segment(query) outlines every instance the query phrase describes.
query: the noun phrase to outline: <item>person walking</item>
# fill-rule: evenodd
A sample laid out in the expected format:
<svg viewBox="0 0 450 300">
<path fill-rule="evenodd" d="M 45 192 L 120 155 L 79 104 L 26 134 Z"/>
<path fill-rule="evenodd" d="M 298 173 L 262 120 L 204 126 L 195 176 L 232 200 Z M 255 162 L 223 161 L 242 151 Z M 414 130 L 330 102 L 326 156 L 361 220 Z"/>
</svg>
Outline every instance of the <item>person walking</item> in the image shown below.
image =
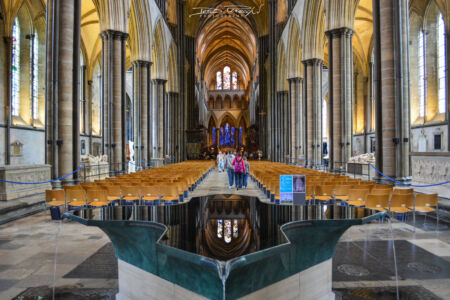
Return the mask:
<svg viewBox="0 0 450 300">
<path fill-rule="evenodd" d="M 245 173 L 245 164 L 242 155 L 242 153 L 238 153 L 236 157 L 233 161 L 232 164 L 234 167 L 235 179 L 235 183 L 237 190 L 242 189 L 243 179 L 243 177 Z"/>
<path fill-rule="evenodd" d="M 217 157 L 218 169 L 219 173 L 224 171 L 224 167 L 225 159 L 224 155 L 220 150 L 219 153 Z"/>
<path fill-rule="evenodd" d="M 243 179 L 243 188 L 245 189 L 247 188 L 248 180 L 250 169 L 250 165 L 249 163 L 246 155 L 244 155 L 244 159 L 245 171 Z"/>
<path fill-rule="evenodd" d="M 229 189 L 232 189 L 235 175 L 234 176 L 234 171 L 233 162 L 235 158 L 235 157 L 231 152 L 231 150 L 228 150 L 228 154 L 225 157 L 225 167 L 227 171 L 229 182 Z"/>
</svg>

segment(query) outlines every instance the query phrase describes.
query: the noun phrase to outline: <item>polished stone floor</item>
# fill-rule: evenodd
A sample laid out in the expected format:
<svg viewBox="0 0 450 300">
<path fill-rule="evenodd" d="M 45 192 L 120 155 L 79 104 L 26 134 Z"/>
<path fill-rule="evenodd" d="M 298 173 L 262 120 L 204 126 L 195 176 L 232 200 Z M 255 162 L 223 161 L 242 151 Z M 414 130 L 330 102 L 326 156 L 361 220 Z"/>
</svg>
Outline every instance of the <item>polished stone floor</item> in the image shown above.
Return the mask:
<svg viewBox="0 0 450 300">
<path fill-rule="evenodd" d="M 117 265 L 112 247 L 106 235 L 96 227 L 86 227 L 77 223 L 67 221 L 61 222 L 51 221 L 48 213 L 41 213 L 0 226 L 0 299 L 34 299 L 38 295 L 51 300 L 52 286 L 56 285 L 56 299 L 113 299 L 117 289 Z M 338 244 L 333 265 L 333 287 L 337 299 L 395 299 L 397 281 L 399 286 L 399 293 L 402 299 L 450 299 L 450 230 L 430 230 L 431 226 L 424 230 L 423 226 L 424 218 L 418 216 L 414 227 L 411 216 L 407 223 L 393 222 L 392 227 L 387 223 L 374 223 L 350 228 L 343 236 Z M 248 188 L 243 190 L 229 189 L 226 174 L 215 171 L 189 196 L 193 197 L 210 194 L 227 193 L 257 196 L 262 199 L 267 200 L 250 180 Z M 396 251 L 396 265 L 394 258 L 394 247 Z M 428 224 L 436 221 L 427 219 Z"/>
</svg>

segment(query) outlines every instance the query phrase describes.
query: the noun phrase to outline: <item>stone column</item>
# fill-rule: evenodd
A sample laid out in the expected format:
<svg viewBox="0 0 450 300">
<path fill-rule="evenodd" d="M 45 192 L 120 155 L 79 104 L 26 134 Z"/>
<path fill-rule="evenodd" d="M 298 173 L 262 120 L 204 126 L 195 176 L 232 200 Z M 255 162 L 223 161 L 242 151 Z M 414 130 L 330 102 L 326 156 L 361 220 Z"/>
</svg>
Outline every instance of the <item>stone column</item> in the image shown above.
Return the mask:
<svg viewBox="0 0 450 300">
<path fill-rule="evenodd" d="M 179 96 L 177 92 L 168 92 L 168 106 L 169 110 L 168 114 L 169 118 L 168 123 L 168 129 L 167 134 L 169 143 L 168 148 L 169 149 L 168 153 L 176 162 L 178 159 L 177 155 L 178 135 L 179 111 L 178 104 L 178 100 Z"/>
<path fill-rule="evenodd" d="M 186 0 L 179 0 L 181 1 L 176 1 L 177 15 L 178 20 L 176 34 L 177 46 L 178 50 L 177 52 L 178 66 L 179 90 L 179 94 L 176 100 L 177 114 L 176 118 L 178 122 L 176 127 L 177 129 L 177 141 L 175 146 L 177 154 L 177 162 L 184 160 L 186 156 L 185 141 L 185 134 L 186 114 L 185 103 L 186 99 L 185 94 L 185 80 L 186 76 L 185 71 L 186 47 L 186 43 L 184 25 L 185 27 L 184 15 Z"/>
<path fill-rule="evenodd" d="M 153 83 L 151 105 L 151 143 L 152 147 L 151 151 L 153 160 L 159 160 L 163 158 L 163 108 L 163 104 L 165 92 L 165 84 L 168 80 L 160 79 L 153 79 L 152 82 Z"/>
<path fill-rule="evenodd" d="M 289 86 L 290 109 L 289 120 L 290 128 L 289 126 L 290 146 L 290 156 L 293 162 L 298 163 L 298 158 L 302 157 L 303 149 L 303 130 L 304 126 L 303 103 L 303 78 L 295 77 L 297 78 L 290 78 L 289 80 L 290 88 Z"/>
<path fill-rule="evenodd" d="M 133 103 L 134 107 L 133 112 L 134 130 L 133 135 L 135 150 L 135 163 L 141 163 L 143 159 L 150 161 L 149 150 L 148 127 L 149 110 L 150 90 L 150 82 L 151 62 L 141 60 L 137 60 L 132 63 L 133 70 L 134 98 Z"/>
<path fill-rule="evenodd" d="M 92 125 L 93 121 L 92 114 L 92 85 L 93 81 L 92 80 L 88 80 L 87 83 L 87 91 L 88 97 L 87 95 L 88 107 L 88 125 L 87 132 L 89 135 L 89 154 L 93 155 L 92 132 Z"/>
<path fill-rule="evenodd" d="M 126 111 L 125 76 L 126 70 L 125 66 L 126 60 L 125 45 L 128 34 L 122 32 L 111 30 L 106 30 L 101 33 L 102 43 L 102 97 L 104 118 L 103 119 L 103 140 L 104 138 L 103 149 L 104 153 L 108 155 L 108 159 L 110 167 L 110 176 L 114 176 L 122 173 L 125 167 L 126 159 L 126 130 L 125 117 Z"/>
<path fill-rule="evenodd" d="M 6 73 L 5 77 L 6 81 L 5 106 L 5 121 L 6 125 L 5 130 L 5 145 L 4 143 L 5 151 L 5 165 L 9 165 L 11 162 L 11 154 L 10 152 L 11 148 L 10 135 L 10 131 L 12 120 L 11 102 L 12 100 L 12 69 L 11 65 L 12 61 L 12 38 L 13 37 L 9 36 L 4 37 L 5 46 L 7 54 L 7 58 L 6 60 L 7 64 L 5 68 Z M 47 154 L 46 156 L 46 164 L 47 162 Z"/>
<path fill-rule="evenodd" d="M 447 136 L 447 151 L 450 152 L 450 32 L 446 32 L 445 35 L 446 58 L 446 100 L 447 104 L 446 108 L 447 114 L 447 131 L 448 129 Z"/>
<path fill-rule="evenodd" d="M 269 48 L 270 66 L 270 78 L 269 91 L 270 97 L 269 104 L 270 102 L 269 118 L 270 126 L 269 124 L 270 132 L 269 131 L 270 139 L 270 149 L 268 149 L 272 161 L 277 161 L 278 155 L 278 144 L 276 128 L 277 128 L 276 122 L 277 112 L 276 113 L 277 105 L 276 85 L 277 63 L 276 38 L 276 22 L 277 0 L 269 0 L 269 43 L 268 50 Z"/>
<path fill-rule="evenodd" d="M 80 53 L 81 0 L 75 0 L 61 1 L 49 0 L 47 7 L 47 23 L 46 38 L 47 42 L 46 63 L 47 74 L 46 79 L 46 112 L 47 162 L 52 165 L 52 178 L 56 179 L 71 173 L 79 167 L 80 150 L 79 145 L 79 91 L 78 86 L 80 67 L 79 57 Z M 79 181 L 77 172 L 61 180 L 63 185 L 77 184 Z M 57 181 L 52 184 L 56 188 L 61 187 L 61 182 Z"/>
<path fill-rule="evenodd" d="M 329 145 L 330 168 L 335 168 L 335 163 L 338 162 L 346 163 L 352 155 L 352 128 L 353 120 L 352 116 L 353 88 L 353 58 L 352 39 L 353 31 L 348 28 L 339 28 L 330 30 L 326 33 L 329 40 L 328 46 L 329 56 L 329 88 L 328 109 L 331 113 L 328 122 L 330 140 Z"/>
<path fill-rule="evenodd" d="M 86 101 L 86 67 L 87 66 L 83 65 L 80 68 L 80 73 L 81 71 L 80 77 L 80 81 L 79 85 L 80 87 L 81 97 L 80 106 L 82 118 L 79 119 L 82 123 L 82 128 L 80 128 L 81 133 L 83 134 L 87 134 L 87 115 L 86 110 L 87 112 Z"/>
<path fill-rule="evenodd" d="M 311 59 L 303 61 L 305 68 L 305 83 L 304 110 L 306 117 L 304 132 L 305 140 L 305 159 L 308 159 L 307 164 L 311 167 L 315 166 L 314 162 L 321 164 L 322 160 L 322 69 L 323 61 L 319 59 Z"/>
<path fill-rule="evenodd" d="M 408 29 L 409 21 L 408 0 L 403 0 L 373 0 L 374 31 L 374 67 L 376 114 L 376 164 L 378 169 L 388 176 L 401 180 L 406 180 L 410 179 L 409 151 L 410 147 L 409 77 Z"/>
</svg>

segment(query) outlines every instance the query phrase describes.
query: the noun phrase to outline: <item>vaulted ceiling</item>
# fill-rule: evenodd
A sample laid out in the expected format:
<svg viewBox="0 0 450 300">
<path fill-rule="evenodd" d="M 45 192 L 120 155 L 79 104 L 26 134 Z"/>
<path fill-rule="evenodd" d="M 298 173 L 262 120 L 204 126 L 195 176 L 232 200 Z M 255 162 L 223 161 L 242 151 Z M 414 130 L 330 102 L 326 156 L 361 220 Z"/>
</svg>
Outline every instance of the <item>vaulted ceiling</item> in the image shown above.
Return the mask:
<svg viewBox="0 0 450 300">
<path fill-rule="evenodd" d="M 225 66 L 229 66 L 233 71 L 237 71 L 245 89 L 252 75 L 251 71 L 257 57 L 257 44 L 256 35 L 250 19 L 244 16 L 238 16 L 232 14 L 219 17 L 210 17 L 202 18 L 198 24 L 199 28 L 196 41 L 197 57 L 202 75 L 208 86 L 215 80 L 215 75 L 217 71 L 222 70 Z M 215 6 L 218 10 L 227 7 L 233 7 L 236 5 L 230 1 L 224 1 Z"/>
</svg>

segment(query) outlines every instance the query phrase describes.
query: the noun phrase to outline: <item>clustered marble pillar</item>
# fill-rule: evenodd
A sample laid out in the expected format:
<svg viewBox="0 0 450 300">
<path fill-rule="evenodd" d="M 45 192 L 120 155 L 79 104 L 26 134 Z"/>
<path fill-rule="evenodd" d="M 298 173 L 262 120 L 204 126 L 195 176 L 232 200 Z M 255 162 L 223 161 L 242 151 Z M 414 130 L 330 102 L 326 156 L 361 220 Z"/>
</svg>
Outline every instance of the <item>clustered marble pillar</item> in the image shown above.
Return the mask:
<svg viewBox="0 0 450 300">
<path fill-rule="evenodd" d="M 446 105 L 447 117 L 448 124 L 447 127 L 448 132 L 447 135 L 447 151 L 450 152 L 450 32 L 446 32 L 445 34 L 446 60 L 446 91 L 446 99 L 447 107 Z"/>
<path fill-rule="evenodd" d="M 179 93 L 175 92 L 168 92 L 167 95 L 167 118 L 166 125 L 167 131 L 165 131 L 167 138 L 167 154 L 175 161 L 180 161 L 181 157 L 180 146 L 182 142 L 182 108 L 180 104 Z"/>
<path fill-rule="evenodd" d="M 111 30 L 105 30 L 100 35 L 102 39 L 102 105 L 103 112 L 102 137 L 102 150 L 103 154 L 107 154 L 110 168 L 110 176 L 114 176 L 117 174 L 122 174 L 125 168 L 126 156 L 126 131 L 125 116 L 126 96 L 125 92 L 126 54 L 126 44 L 127 33 Z"/>
<path fill-rule="evenodd" d="M 46 63 L 46 122 L 45 126 L 46 138 L 46 163 L 52 165 L 52 178 L 56 179 L 71 173 L 79 167 L 80 150 L 79 145 L 79 116 L 79 93 L 78 84 L 80 68 L 80 44 L 81 0 L 69 0 L 65 1 L 49 0 L 47 5 L 47 23 L 46 38 L 47 42 Z M 61 184 L 66 185 L 78 184 L 79 180 L 78 173 L 63 178 L 62 182 L 56 180 L 53 184 L 55 188 L 59 188 Z"/>
<path fill-rule="evenodd" d="M 410 180 L 409 152 L 410 146 L 410 123 L 409 100 L 409 68 L 408 37 L 409 15 L 407 0 L 382 0 L 373 2 L 374 32 L 374 71 L 376 114 L 376 164 L 378 169 L 388 176 L 401 180 Z"/>
<path fill-rule="evenodd" d="M 342 163 L 346 163 L 352 155 L 352 131 L 353 115 L 352 111 L 353 99 L 353 52 L 352 39 L 353 31 L 348 28 L 338 28 L 326 32 L 329 40 L 328 46 L 329 68 L 329 83 L 328 114 L 328 123 L 330 140 L 329 143 L 329 149 L 330 167 L 333 169 L 340 166 Z"/>
<path fill-rule="evenodd" d="M 135 163 L 142 164 L 150 162 L 151 157 L 149 149 L 150 149 L 149 129 L 150 119 L 150 108 L 151 86 L 150 80 L 151 74 L 151 62 L 141 60 L 132 61 L 133 73 L 134 94 L 133 109 L 133 114 L 134 130 L 133 135 L 135 151 L 135 158 L 134 156 Z"/>
<path fill-rule="evenodd" d="M 305 150 L 304 150 L 306 162 L 310 167 L 314 167 L 322 163 L 322 84 L 322 72 L 323 60 L 314 58 L 303 61 L 305 73 L 304 74 L 305 85 L 304 89 L 305 93 L 304 100 L 304 110 L 306 117 L 304 124 L 303 132 L 305 143 Z"/>
<path fill-rule="evenodd" d="M 275 161 L 282 162 L 286 162 L 286 155 L 288 155 L 288 117 L 288 91 L 278 91 L 275 104 L 273 113 L 274 117 L 274 128 L 273 132 L 274 136 L 275 148 L 273 149 L 273 153 Z"/>
<path fill-rule="evenodd" d="M 151 110 L 150 114 L 151 118 L 151 156 L 153 160 L 161 160 L 163 156 L 164 128 L 164 111 L 163 104 L 164 106 L 165 88 L 165 84 L 168 80 L 160 79 L 153 79 L 152 82 L 153 83 L 151 105 Z"/>
<path fill-rule="evenodd" d="M 277 55 L 276 46 L 276 32 L 277 34 L 276 25 L 276 21 L 277 1 L 273 0 L 269 0 L 269 41 L 268 46 L 270 62 L 270 76 L 269 74 L 270 81 L 269 85 L 270 91 L 269 96 L 270 94 L 269 104 L 270 102 L 269 119 L 269 132 L 268 132 L 270 139 L 269 149 L 267 149 L 267 153 L 271 155 L 270 156 L 271 161 L 279 161 L 278 150 L 279 150 L 278 139 L 276 130 L 277 126 L 276 122 L 277 122 L 276 106 L 277 106 L 276 82 L 277 66 L 276 59 Z"/>
<path fill-rule="evenodd" d="M 290 154 L 291 162 L 297 163 L 299 158 L 303 158 L 304 156 L 303 151 L 304 147 L 303 134 L 304 123 L 303 90 L 303 78 L 296 77 L 288 79 L 289 83 L 289 105 L 290 109 L 289 120 L 289 139 Z"/>
</svg>

